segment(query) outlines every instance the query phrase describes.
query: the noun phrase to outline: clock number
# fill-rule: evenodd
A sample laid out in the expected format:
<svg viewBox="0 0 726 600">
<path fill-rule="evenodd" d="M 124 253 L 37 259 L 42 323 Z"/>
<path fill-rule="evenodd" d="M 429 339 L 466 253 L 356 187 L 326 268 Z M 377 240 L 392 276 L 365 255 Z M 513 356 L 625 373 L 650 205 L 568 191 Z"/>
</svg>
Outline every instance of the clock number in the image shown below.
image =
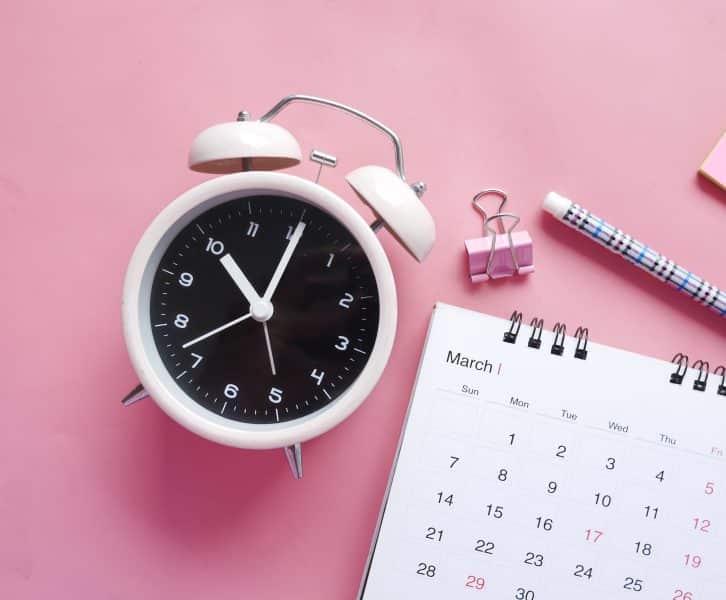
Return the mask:
<svg viewBox="0 0 726 600">
<path fill-rule="evenodd" d="M 180 313 L 176 315 L 176 317 L 174 321 L 174 325 L 178 328 L 186 328 L 188 324 L 189 320 L 189 317 L 185 314 Z"/>
<path fill-rule="evenodd" d="M 253 221 L 250 221 L 246 235 L 249 237 L 255 237 L 259 229 L 259 224 Z"/>
<path fill-rule="evenodd" d="M 192 363 L 192 368 L 196 368 L 200 363 L 203 359 L 203 356 L 199 355 L 195 353 L 191 353 L 191 356 L 195 358 L 195 360 L 193 364 Z"/>
<path fill-rule="evenodd" d="M 338 336 L 338 338 L 339 342 L 333 347 L 336 349 L 342 351 L 346 350 L 349 344 L 349 340 L 347 337 L 343 336 Z"/>
<path fill-rule="evenodd" d="M 325 266 L 327 267 L 325 268 L 330 268 L 333 262 L 334 258 L 334 253 L 329 253 L 328 255 L 329 257 L 327 262 Z"/>
<path fill-rule="evenodd" d="M 222 242 L 209 237 L 207 245 L 205 250 L 217 256 L 221 255 L 224 251 L 224 245 Z"/>
<path fill-rule="evenodd" d="M 353 295 L 349 293 L 345 293 L 343 297 L 339 300 L 338 305 L 344 308 L 349 309 L 351 304 L 354 299 Z"/>
<path fill-rule="evenodd" d="M 180 276 L 178 281 L 181 286 L 186 287 L 190 287 L 192 284 L 194 279 L 192 274 L 187 272 L 183 272 Z"/>
<path fill-rule="evenodd" d="M 317 369 L 313 369 L 313 370 L 310 375 L 311 377 L 317 381 L 317 386 L 321 386 L 322 382 L 326 372 L 322 371 L 318 373 Z"/>
<path fill-rule="evenodd" d="M 233 399 L 237 397 L 239 389 L 238 385 L 231 384 L 227 384 L 224 389 L 224 395 L 228 398 Z"/>
<path fill-rule="evenodd" d="M 294 226 L 288 226 L 286 236 L 285 234 L 285 239 L 289 241 L 291 238 L 295 228 Z"/>
<path fill-rule="evenodd" d="M 268 400 L 274 404 L 278 404 L 282 402 L 283 394 L 283 390 L 275 387 L 272 387 L 268 395 Z"/>
</svg>

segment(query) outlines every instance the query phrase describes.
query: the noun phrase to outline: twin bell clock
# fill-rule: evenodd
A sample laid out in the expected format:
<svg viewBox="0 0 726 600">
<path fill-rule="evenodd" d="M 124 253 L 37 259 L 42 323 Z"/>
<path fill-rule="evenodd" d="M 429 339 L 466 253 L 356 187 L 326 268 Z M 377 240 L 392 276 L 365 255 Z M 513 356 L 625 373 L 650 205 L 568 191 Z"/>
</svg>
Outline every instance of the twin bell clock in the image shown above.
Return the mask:
<svg viewBox="0 0 726 600">
<path fill-rule="evenodd" d="M 236 121 L 212 126 L 196 136 L 189 154 L 190 169 L 218 175 L 183 193 L 160 213 L 144 233 L 133 254 L 125 277 L 122 305 L 124 335 L 130 357 L 141 383 L 123 400 L 124 406 L 150 396 L 171 418 L 194 433 L 221 444 L 250 449 L 283 448 L 295 478 L 302 477 L 301 443 L 329 430 L 353 413 L 377 383 L 390 355 L 397 325 L 397 297 L 391 266 L 375 232 L 385 226 L 416 260 L 423 261 L 435 241 L 435 224 L 420 198 L 426 188 L 422 182 L 409 184 L 405 176 L 402 146 L 396 133 L 364 112 L 330 100 L 295 94 L 283 99 L 257 121 L 242 111 Z M 394 143 L 396 171 L 373 165 L 356 168 L 345 177 L 355 192 L 379 217 L 370 225 L 343 199 L 316 182 L 280 171 L 302 162 L 302 151 L 292 133 L 271 121 L 285 108 L 295 102 L 311 103 L 343 111 L 382 131 Z M 314 150 L 310 158 L 322 165 L 335 166 L 336 157 Z"/>
</svg>

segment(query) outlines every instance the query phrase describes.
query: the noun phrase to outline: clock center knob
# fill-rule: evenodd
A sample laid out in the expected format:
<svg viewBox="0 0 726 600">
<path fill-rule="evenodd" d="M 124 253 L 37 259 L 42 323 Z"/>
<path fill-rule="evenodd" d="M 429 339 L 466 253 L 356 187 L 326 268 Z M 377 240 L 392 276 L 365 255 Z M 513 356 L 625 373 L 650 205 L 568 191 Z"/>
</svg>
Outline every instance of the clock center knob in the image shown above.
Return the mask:
<svg viewBox="0 0 726 600">
<path fill-rule="evenodd" d="M 272 303 L 265 300 L 260 300 L 252 303 L 250 306 L 250 311 L 253 319 L 259 322 L 266 322 L 273 316 L 274 310 Z"/>
</svg>

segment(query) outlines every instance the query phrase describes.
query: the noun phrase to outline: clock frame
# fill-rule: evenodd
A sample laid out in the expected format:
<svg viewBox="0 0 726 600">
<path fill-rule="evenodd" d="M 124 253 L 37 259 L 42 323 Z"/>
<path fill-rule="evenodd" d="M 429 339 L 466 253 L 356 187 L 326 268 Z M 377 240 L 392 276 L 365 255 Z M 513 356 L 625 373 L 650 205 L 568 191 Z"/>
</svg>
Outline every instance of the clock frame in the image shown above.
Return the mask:
<svg viewBox="0 0 726 600">
<path fill-rule="evenodd" d="M 256 449 L 290 447 L 328 431 L 353 413 L 371 391 L 380 377 L 390 355 L 397 324 L 397 299 L 392 271 L 384 251 L 371 228 L 351 206 L 332 192 L 313 182 L 285 173 L 258 171 L 247 171 L 211 179 L 185 192 L 162 211 L 145 232 L 134 252 L 125 278 L 122 305 L 124 335 L 131 360 L 144 388 L 165 413 L 180 424 L 207 439 L 230 446 Z M 179 387 L 164 365 L 153 340 L 150 310 L 150 297 L 153 278 L 163 255 L 169 245 L 185 226 L 207 210 L 232 199 L 265 194 L 287 196 L 315 206 L 342 224 L 358 243 L 369 261 L 378 290 L 379 302 L 379 321 L 375 341 L 366 365 L 350 386 L 333 401 L 315 412 L 286 422 L 265 424 L 248 423 L 227 419 L 204 408 Z"/>
</svg>

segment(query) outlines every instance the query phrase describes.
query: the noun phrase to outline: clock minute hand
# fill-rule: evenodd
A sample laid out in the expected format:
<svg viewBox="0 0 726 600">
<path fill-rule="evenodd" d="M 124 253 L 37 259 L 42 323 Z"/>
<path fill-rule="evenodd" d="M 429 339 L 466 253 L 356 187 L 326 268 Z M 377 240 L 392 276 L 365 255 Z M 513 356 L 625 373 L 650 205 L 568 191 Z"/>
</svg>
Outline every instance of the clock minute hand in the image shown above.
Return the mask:
<svg viewBox="0 0 726 600">
<path fill-rule="evenodd" d="M 237 263 L 231 255 L 228 253 L 220 258 L 220 262 L 251 306 L 261 301 L 260 297 Z"/>
<path fill-rule="evenodd" d="M 233 326 L 251 317 L 252 316 L 251 312 L 244 315 L 226 323 L 210 331 L 187 342 L 181 346 L 185 349 L 191 346 Z"/>
<path fill-rule="evenodd" d="M 269 302 L 276 289 L 289 262 L 301 238 L 306 225 L 304 222 L 300 221 L 297 225 L 287 245 L 264 294 L 262 300 Z"/>
</svg>

